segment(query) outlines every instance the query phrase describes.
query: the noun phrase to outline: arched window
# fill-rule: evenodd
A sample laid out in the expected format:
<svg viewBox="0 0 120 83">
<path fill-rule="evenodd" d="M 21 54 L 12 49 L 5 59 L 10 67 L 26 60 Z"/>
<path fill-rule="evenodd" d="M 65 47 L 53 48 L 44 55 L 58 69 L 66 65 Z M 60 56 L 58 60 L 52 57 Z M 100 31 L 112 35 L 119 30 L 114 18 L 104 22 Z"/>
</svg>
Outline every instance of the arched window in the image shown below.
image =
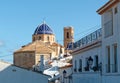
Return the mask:
<svg viewBox="0 0 120 83">
<path fill-rule="evenodd" d="M 49 40 L 49 35 L 47 38 L 48 42 Z"/>
<path fill-rule="evenodd" d="M 79 67 L 78 71 L 81 72 L 82 72 L 82 59 L 79 59 Z"/>
<path fill-rule="evenodd" d="M 75 59 L 74 66 L 75 64 L 74 68 L 74 72 L 77 72 L 77 61 Z"/>
<path fill-rule="evenodd" d="M 69 38 L 69 32 L 67 32 L 67 38 Z"/>
<path fill-rule="evenodd" d="M 41 36 L 39 36 L 38 40 L 41 40 Z"/>
</svg>

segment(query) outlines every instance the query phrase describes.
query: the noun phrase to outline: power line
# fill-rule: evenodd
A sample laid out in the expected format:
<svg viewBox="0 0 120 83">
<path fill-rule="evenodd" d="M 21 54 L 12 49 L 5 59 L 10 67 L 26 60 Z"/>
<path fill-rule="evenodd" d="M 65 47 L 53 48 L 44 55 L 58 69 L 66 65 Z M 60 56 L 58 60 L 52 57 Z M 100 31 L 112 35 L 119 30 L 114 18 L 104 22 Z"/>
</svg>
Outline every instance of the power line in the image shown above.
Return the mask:
<svg viewBox="0 0 120 83">
<path fill-rule="evenodd" d="M 81 34 L 79 35 L 82 35 L 78 38 L 77 36 L 75 39 L 76 41 L 82 38 L 83 38 L 88 35 L 97 30 L 97 29 L 93 31 L 88 31 L 87 33 L 83 34 L 84 32 Z M 89 30 L 90 30 L 90 29 L 89 28 Z"/>
<path fill-rule="evenodd" d="M 0 56 L 0 58 L 4 57 L 8 57 L 14 54 L 6 54 L 8 55 L 4 55 Z"/>
<path fill-rule="evenodd" d="M 97 27 L 100 27 L 100 25 L 95 25 L 97 26 L 94 26 L 86 30 L 80 32 L 74 35 L 77 36 L 82 33 L 82 34 L 86 32 L 87 31 L 94 29 Z"/>
</svg>

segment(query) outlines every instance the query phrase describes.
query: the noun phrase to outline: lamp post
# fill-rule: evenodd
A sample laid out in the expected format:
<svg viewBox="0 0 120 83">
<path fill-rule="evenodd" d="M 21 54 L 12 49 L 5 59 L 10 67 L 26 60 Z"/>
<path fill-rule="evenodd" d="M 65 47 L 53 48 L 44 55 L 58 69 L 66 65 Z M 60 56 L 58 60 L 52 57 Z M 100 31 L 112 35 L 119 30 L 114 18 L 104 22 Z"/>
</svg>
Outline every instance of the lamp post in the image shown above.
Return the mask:
<svg viewBox="0 0 120 83">
<path fill-rule="evenodd" d="M 65 83 L 65 81 L 66 73 L 67 73 L 65 69 L 63 72 L 63 83 Z"/>
<path fill-rule="evenodd" d="M 100 76 L 101 80 L 100 78 L 100 83 L 102 83 L 102 63 L 101 61 L 99 65 Z"/>
<path fill-rule="evenodd" d="M 102 63 L 100 61 L 99 67 L 100 75 L 102 75 Z"/>
</svg>

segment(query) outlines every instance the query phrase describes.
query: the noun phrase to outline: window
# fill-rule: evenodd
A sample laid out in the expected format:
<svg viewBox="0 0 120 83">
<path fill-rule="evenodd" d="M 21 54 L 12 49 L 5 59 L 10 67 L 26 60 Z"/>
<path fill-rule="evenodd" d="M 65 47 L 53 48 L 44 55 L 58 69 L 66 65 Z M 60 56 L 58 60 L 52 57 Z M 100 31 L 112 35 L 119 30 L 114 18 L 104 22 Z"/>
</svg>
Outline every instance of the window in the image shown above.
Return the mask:
<svg viewBox="0 0 120 83">
<path fill-rule="evenodd" d="M 38 40 L 41 40 L 41 36 L 39 36 Z"/>
<path fill-rule="evenodd" d="M 104 18 L 104 37 L 106 38 L 113 35 L 113 16 L 112 9 L 110 10 L 109 11 L 105 13 Z"/>
<path fill-rule="evenodd" d="M 82 72 L 82 59 L 80 59 L 79 62 L 79 67 L 78 71 L 81 72 Z"/>
<path fill-rule="evenodd" d="M 117 44 L 114 44 L 113 47 L 113 60 L 114 62 L 112 66 L 113 70 L 113 72 L 117 72 L 118 71 L 117 68 Z"/>
<path fill-rule="evenodd" d="M 106 49 L 107 53 L 107 61 L 106 68 L 106 72 L 109 73 L 110 71 L 110 46 L 108 46 L 106 47 L 107 51 Z"/>
<path fill-rule="evenodd" d="M 117 14 L 118 10 L 117 6 L 116 8 L 115 6 L 114 13 L 115 14 Z"/>
<path fill-rule="evenodd" d="M 69 38 L 69 32 L 67 32 L 67 38 Z"/>
<path fill-rule="evenodd" d="M 47 38 L 48 42 L 49 40 L 49 35 Z"/>
<path fill-rule="evenodd" d="M 75 59 L 75 63 L 74 72 L 78 71 L 77 70 L 77 61 Z"/>
<path fill-rule="evenodd" d="M 98 67 L 98 56 L 96 54 L 95 59 L 95 66 Z"/>
<path fill-rule="evenodd" d="M 94 71 L 98 71 L 99 70 L 98 65 L 99 65 L 98 62 L 99 62 L 98 55 L 95 55 L 94 58 L 94 65 L 93 69 Z"/>
<path fill-rule="evenodd" d="M 113 27 L 112 20 L 104 24 L 104 26 L 105 38 L 113 35 Z"/>
<path fill-rule="evenodd" d="M 85 58 L 85 65 L 84 69 L 85 71 L 89 71 L 89 69 L 88 58 Z"/>
</svg>

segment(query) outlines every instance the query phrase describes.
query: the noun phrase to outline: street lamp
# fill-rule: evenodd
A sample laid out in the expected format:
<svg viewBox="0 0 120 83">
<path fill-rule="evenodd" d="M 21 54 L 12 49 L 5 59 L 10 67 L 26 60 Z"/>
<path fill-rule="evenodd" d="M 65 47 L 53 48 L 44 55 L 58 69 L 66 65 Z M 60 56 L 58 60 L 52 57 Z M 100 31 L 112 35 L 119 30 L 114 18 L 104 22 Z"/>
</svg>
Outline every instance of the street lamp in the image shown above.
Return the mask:
<svg viewBox="0 0 120 83">
<path fill-rule="evenodd" d="M 102 76 L 102 63 L 100 61 L 99 68 L 100 73 Z"/>
<path fill-rule="evenodd" d="M 63 83 L 65 83 L 65 81 L 66 73 L 67 73 L 65 69 L 63 72 Z"/>
<path fill-rule="evenodd" d="M 91 69 L 92 68 L 93 60 L 91 56 L 88 58 L 89 69 Z"/>
</svg>

